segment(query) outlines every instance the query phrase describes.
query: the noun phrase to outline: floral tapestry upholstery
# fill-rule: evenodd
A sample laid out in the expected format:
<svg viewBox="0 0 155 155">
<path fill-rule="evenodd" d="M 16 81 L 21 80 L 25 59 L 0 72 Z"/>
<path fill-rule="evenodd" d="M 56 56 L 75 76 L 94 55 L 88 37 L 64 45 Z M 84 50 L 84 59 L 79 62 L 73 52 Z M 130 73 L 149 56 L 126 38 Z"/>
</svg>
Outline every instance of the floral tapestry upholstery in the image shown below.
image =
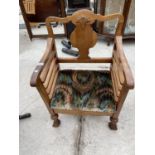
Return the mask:
<svg viewBox="0 0 155 155">
<path fill-rule="evenodd" d="M 116 106 L 114 101 L 113 94 L 112 83 L 110 73 L 107 71 L 60 71 L 56 84 L 56 85 L 53 97 L 51 101 L 51 108 L 56 109 L 63 109 L 67 110 L 78 109 L 86 111 L 92 111 L 109 112 L 113 112 L 116 110 Z"/>
</svg>

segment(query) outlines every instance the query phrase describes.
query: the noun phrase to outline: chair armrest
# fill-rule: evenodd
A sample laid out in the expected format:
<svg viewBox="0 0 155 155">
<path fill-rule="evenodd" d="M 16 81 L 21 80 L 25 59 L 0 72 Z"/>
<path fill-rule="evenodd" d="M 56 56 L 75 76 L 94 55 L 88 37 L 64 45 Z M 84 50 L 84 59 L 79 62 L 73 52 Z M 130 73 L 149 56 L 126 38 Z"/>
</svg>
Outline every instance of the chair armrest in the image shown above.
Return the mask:
<svg viewBox="0 0 155 155">
<path fill-rule="evenodd" d="M 33 73 L 31 77 L 30 84 L 32 87 L 36 87 L 38 79 L 39 79 L 39 76 L 43 68 L 44 64 L 45 63 L 39 63 L 36 67 L 34 71 L 33 72 Z"/>
<path fill-rule="evenodd" d="M 125 55 L 124 52 L 122 44 L 122 36 L 117 36 L 115 37 L 116 49 L 119 55 L 120 64 L 123 66 L 121 66 L 123 70 L 123 72 L 125 77 L 126 85 L 129 89 L 133 89 L 134 87 L 134 81 L 131 70 Z"/>
<path fill-rule="evenodd" d="M 35 69 L 31 77 L 30 84 L 32 87 L 36 87 L 37 83 L 38 80 L 41 72 L 44 66 L 44 65 L 47 61 L 52 50 L 54 44 L 54 40 L 52 38 L 48 38 L 47 43 L 46 49 L 41 59 Z"/>
</svg>

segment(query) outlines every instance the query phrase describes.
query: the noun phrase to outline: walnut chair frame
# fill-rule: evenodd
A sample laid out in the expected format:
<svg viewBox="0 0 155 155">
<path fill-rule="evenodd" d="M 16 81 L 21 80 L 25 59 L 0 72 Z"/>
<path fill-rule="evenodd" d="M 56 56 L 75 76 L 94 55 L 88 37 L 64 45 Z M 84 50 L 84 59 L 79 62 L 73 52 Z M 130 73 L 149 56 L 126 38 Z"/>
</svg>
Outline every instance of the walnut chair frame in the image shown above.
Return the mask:
<svg viewBox="0 0 155 155">
<path fill-rule="evenodd" d="M 124 54 L 122 43 L 122 38 L 123 16 L 120 14 L 114 14 L 103 16 L 98 14 L 94 14 L 94 13 L 88 10 L 83 9 L 74 13 L 72 16 L 68 16 L 64 18 L 54 17 L 48 17 L 46 20 L 46 24 L 48 32 L 49 37 L 47 41 L 47 46 L 43 56 L 36 67 L 32 75 L 30 84 L 32 87 L 36 87 L 42 98 L 48 110 L 51 115 L 51 117 L 54 121 L 53 126 L 57 128 L 60 124 L 60 120 L 58 118 L 58 113 L 84 115 L 110 116 L 109 127 L 114 130 L 118 129 L 117 128 L 117 124 L 119 115 L 129 90 L 134 88 L 134 80 L 129 66 L 126 58 Z M 114 100 L 116 105 L 116 111 L 107 113 L 108 112 L 100 112 L 82 111 L 77 109 L 73 110 L 51 109 L 50 104 L 56 86 L 56 82 L 60 71 L 59 63 L 111 63 L 110 71 L 114 96 Z M 113 50 L 113 54 L 111 58 L 91 58 L 88 56 L 89 52 L 89 48 L 93 47 L 97 41 L 97 35 L 90 26 L 96 21 L 102 22 L 108 20 L 112 20 L 116 18 L 118 18 L 118 25 L 116 30 Z M 61 58 L 57 57 L 55 41 L 53 31 L 50 25 L 51 22 L 59 22 L 65 24 L 71 21 L 76 27 L 70 37 L 70 41 L 74 47 L 78 48 L 79 52 L 79 58 Z"/>
</svg>

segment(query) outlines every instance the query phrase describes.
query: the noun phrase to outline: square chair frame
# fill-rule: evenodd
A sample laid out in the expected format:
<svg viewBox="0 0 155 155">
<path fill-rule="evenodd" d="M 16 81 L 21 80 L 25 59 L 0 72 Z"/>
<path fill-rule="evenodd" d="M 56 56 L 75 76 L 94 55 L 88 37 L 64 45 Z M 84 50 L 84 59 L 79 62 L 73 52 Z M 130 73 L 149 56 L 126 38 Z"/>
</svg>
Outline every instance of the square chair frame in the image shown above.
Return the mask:
<svg viewBox="0 0 155 155">
<path fill-rule="evenodd" d="M 134 81 L 131 70 L 129 66 L 123 50 L 122 41 L 123 21 L 123 16 L 119 13 L 103 16 L 99 14 L 95 14 L 88 10 L 83 9 L 76 12 L 71 16 L 68 16 L 64 18 L 54 17 L 48 17 L 46 20 L 46 24 L 48 32 L 48 36 L 47 45 L 46 49 L 41 59 L 35 69 L 32 75 L 30 83 L 31 87 L 36 87 L 46 106 L 51 116 L 51 119 L 54 120 L 53 127 L 57 127 L 60 125 L 60 121 L 58 118 L 58 113 L 70 114 L 81 115 L 89 115 L 106 116 L 110 116 L 110 120 L 109 125 L 110 129 L 117 130 L 117 126 L 118 118 L 127 95 L 129 90 L 134 88 Z M 51 100 L 55 89 L 56 83 L 60 69 L 59 63 L 111 63 L 110 72 L 112 81 L 112 85 L 114 94 L 114 99 L 116 106 L 116 111 L 112 113 L 98 112 L 84 112 L 80 110 L 72 111 L 56 109 L 52 109 L 50 106 Z M 112 58 L 91 58 L 87 55 L 89 55 L 89 49 L 95 45 L 97 41 L 97 35 L 90 26 L 96 21 L 103 22 L 107 20 L 112 20 L 118 18 L 118 24 L 116 30 L 113 51 Z M 55 41 L 53 31 L 50 24 L 52 22 L 57 22 L 65 24 L 71 21 L 76 27 L 70 36 L 70 40 L 73 46 L 74 47 L 78 48 L 79 52 L 79 58 L 59 58 L 57 55 Z M 51 89 L 47 90 L 44 83 L 49 84 Z"/>
</svg>

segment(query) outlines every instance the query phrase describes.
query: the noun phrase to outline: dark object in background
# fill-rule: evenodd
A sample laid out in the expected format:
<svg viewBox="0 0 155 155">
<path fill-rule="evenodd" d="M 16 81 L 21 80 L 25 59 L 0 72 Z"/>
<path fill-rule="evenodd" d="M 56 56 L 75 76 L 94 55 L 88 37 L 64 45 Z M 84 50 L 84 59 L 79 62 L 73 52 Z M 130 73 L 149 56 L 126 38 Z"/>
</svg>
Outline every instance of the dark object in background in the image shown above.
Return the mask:
<svg viewBox="0 0 155 155">
<path fill-rule="evenodd" d="M 69 13 L 70 15 L 74 12 L 80 9 L 85 9 L 83 8 L 88 9 L 90 9 L 90 1 L 88 0 L 70 0 L 66 1 L 68 2 L 67 12 L 66 10 L 68 16 Z"/>
<path fill-rule="evenodd" d="M 61 42 L 63 46 L 67 47 L 66 48 L 62 48 L 62 52 L 73 56 L 77 56 L 75 57 L 79 56 L 79 52 L 71 49 L 71 42 L 66 40 L 62 40 Z"/>
<path fill-rule="evenodd" d="M 70 41 L 62 40 L 61 42 L 66 48 L 70 49 L 71 48 L 71 44 Z"/>
<path fill-rule="evenodd" d="M 70 55 L 78 57 L 76 56 L 79 56 L 79 52 L 71 49 L 63 48 L 62 47 L 62 52 L 63 52 Z"/>
<path fill-rule="evenodd" d="M 75 27 L 73 23 L 71 22 L 67 23 L 66 26 L 67 37 L 69 40 L 71 32 L 73 31 Z"/>
<path fill-rule="evenodd" d="M 45 22 L 45 19 L 49 16 L 60 16 L 60 5 L 59 0 L 35 0 L 35 14 L 27 14 L 27 17 L 30 22 Z"/>
<path fill-rule="evenodd" d="M 68 8 L 80 8 L 89 7 L 90 5 L 90 0 L 68 0 Z"/>
<path fill-rule="evenodd" d="M 56 21 L 55 23 L 51 23 L 51 26 L 56 27 L 58 26 L 58 23 Z M 40 28 L 41 26 L 45 26 L 45 23 L 40 23 L 40 25 L 39 23 L 37 27 Z"/>
<path fill-rule="evenodd" d="M 31 113 L 26 113 L 22 115 L 19 115 L 19 120 L 31 117 Z"/>
<path fill-rule="evenodd" d="M 47 39 L 48 35 L 46 34 L 40 34 L 34 35 L 31 29 L 30 23 L 32 22 L 37 23 L 44 23 L 46 18 L 50 16 L 54 16 L 63 17 L 64 10 L 62 9 L 66 9 L 62 6 L 62 0 L 35 0 L 35 4 L 34 9 L 35 7 L 35 13 L 31 14 L 27 12 L 24 6 L 24 0 L 19 0 L 19 3 L 20 7 L 24 20 L 27 30 L 28 34 L 30 39 L 35 38 L 46 37 Z M 64 34 L 57 34 L 54 36 L 64 36 Z M 41 26 L 40 24 L 39 26 Z"/>
</svg>

